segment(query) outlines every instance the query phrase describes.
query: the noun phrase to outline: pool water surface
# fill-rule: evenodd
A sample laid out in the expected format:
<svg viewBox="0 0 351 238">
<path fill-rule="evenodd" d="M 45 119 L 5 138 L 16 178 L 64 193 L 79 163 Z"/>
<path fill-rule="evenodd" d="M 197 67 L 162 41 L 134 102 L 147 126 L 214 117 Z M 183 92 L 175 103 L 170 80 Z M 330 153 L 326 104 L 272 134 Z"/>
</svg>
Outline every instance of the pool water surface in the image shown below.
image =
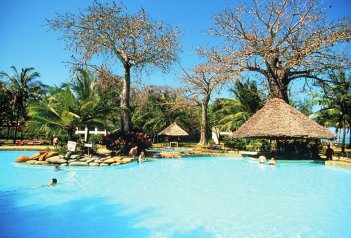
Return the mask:
<svg viewBox="0 0 351 238">
<path fill-rule="evenodd" d="M 278 166 L 260 165 L 253 161 L 239 158 L 221 157 L 199 157 L 175 159 L 160 159 L 147 163 L 135 163 L 114 167 L 61 167 L 18 164 L 14 162 L 15 158 L 22 154 L 32 155 L 36 152 L 3 152 L 0 155 L 0 237 L 153 237 L 157 238 L 190 237 L 212 237 L 219 238 L 242 237 L 351 237 L 351 170 L 324 166 L 309 161 L 297 162 L 286 162 L 278 161 Z M 46 186 L 53 177 L 58 178 L 58 185 L 54 187 Z"/>
</svg>

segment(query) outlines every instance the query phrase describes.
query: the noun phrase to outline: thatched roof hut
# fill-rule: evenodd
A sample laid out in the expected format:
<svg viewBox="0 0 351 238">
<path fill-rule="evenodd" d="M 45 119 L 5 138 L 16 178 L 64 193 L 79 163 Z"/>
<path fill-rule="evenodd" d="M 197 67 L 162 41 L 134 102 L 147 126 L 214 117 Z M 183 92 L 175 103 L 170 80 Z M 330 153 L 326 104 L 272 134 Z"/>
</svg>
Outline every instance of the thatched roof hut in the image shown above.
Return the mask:
<svg viewBox="0 0 351 238">
<path fill-rule="evenodd" d="M 325 128 L 306 116 L 296 109 L 289 105 L 284 101 L 275 97 L 267 103 L 263 108 L 258 111 L 250 118 L 237 130 L 233 134 L 234 137 L 249 138 L 281 139 L 323 139 L 321 138 L 331 139 L 335 137 L 334 135 Z"/>
<path fill-rule="evenodd" d="M 179 126 L 175 123 L 172 124 L 168 127 L 166 128 L 157 135 L 177 136 L 188 136 L 189 134 Z"/>
</svg>

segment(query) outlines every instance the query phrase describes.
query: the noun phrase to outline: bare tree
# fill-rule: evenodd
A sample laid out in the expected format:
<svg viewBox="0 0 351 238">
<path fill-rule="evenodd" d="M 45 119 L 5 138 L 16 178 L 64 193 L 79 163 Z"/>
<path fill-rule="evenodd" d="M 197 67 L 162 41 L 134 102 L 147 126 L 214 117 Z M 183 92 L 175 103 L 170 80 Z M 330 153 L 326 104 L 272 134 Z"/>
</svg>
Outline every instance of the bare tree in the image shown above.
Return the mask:
<svg viewBox="0 0 351 238">
<path fill-rule="evenodd" d="M 74 57 L 75 61 L 85 63 L 92 60 L 92 56 L 101 57 L 105 59 L 119 62 L 123 66 L 124 72 L 122 87 L 120 104 L 121 110 L 121 130 L 128 131 L 132 130 L 130 110 L 130 98 L 131 68 L 136 68 L 139 70 L 143 70 L 149 67 L 157 67 L 164 71 L 168 71 L 169 67 L 177 58 L 177 52 L 180 48 L 180 43 L 178 39 L 179 33 L 178 28 L 159 22 L 154 21 L 142 8 L 137 14 L 128 14 L 126 8 L 114 2 L 111 4 L 103 4 L 95 1 L 93 5 L 76 15 L 70 13 L 58 14 L 56 18 L 52 20 L 47 20 L 51 29 L 63 31 L 62 39 L 66 42 L 67 48 L 75 53 Z"/>
<path fill-rule="evenodd" d="M 303 79 L 307 82 L 315 82 L 315 80 L 321 80 L 321 76 L 329 69 L 338 69 L 350 67 L 350 62 L 346 52 L 342 50 L 342 44 L 351 41 L 351 22 L 349 18 L 344 18 L 335 22 L 327 21 L 326 12 L 320 5 L 320 1 L 316 0 L 253 0 L 252 5 L 238 5 L 235 10 L 229 8 L 213 18 L 214 28 L 210 31 L 213 35 L 225 37 L 227 44 L 217 52 L 220 62 L 231 66 L 233 71 L 238 73 L 244 71 L 256 72 L 264 76 L 268 84 L 271 97 L 278 97 L 288 102 L 288 86 L 293 80 Z"/>
<path fill-rule="evenodd" d="M 210 57 L 208 57 L 206 62 L 195 66 L 189 71 L 183 70 L 183 75 L 182 73 L 181 79 L 187 91 L 191 96 L 201 107 L 201 124 L 200 139 L 199 144 L 204 145 L 208 145 L 208 106 L 211 96 L 214 91 L 220 92 L 222 86 L 226 84 L 231 78 L 231 74 L 225 71 L 226 68 L 224 68 Z"/>
</svg>

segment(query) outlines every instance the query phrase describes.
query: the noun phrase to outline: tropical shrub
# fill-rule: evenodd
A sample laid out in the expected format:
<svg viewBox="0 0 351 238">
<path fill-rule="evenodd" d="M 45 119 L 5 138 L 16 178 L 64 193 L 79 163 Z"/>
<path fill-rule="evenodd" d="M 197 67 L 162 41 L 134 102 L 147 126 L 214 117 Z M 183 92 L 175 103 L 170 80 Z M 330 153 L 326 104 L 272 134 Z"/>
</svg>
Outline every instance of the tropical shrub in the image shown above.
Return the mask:
<svg viewBox="0 0 351 238">
<path fill-rule="evenodd" d="M 256 140 L 252 140 L 246 145 L 246 149 L 249 151 L 269 151 L 271 147 L 271 143 L 267 140 L 266 140 L 254 139 Z"/>
<path fill-rule="evenodd" d="M 112 133 L 102 137 L 102 142 L 106 147 L 108 149 L 116 153 L 117 154 L 121 154 L 125 155 L 129 152 L 132 147 L 137 146 L 138 146 L 138 153 L 139 153 L 143 150 L 150 148 L 152 146 L 152 142 L 151 138 L 147 135 L 139 132 L 130 132 L 116 131 Z"/>
<path fill-rule="evenodd" d="M 89 138 L 89 142 L 95 144 L 101 143 L 100 142 L 102 139 L 102 135 L 90 135 Z"/>
<path fill-rule="evenodd" d="M 225 147 L 236 149 L 243 149 L 245 148 L 245 144 L 246 144 L 244 140 L 239 138 L 228 137 L 224 137 L 224 143 Z"/>
</svg>

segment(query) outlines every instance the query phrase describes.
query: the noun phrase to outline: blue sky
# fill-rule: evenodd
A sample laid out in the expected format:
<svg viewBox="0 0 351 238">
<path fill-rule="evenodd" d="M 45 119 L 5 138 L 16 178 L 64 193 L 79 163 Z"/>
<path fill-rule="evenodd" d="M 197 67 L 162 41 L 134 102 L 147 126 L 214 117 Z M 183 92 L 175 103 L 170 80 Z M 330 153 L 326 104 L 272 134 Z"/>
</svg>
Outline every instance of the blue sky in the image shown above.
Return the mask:
<svg viewBox="0 0 351 238">
<path fill-rule="evenodd" d="M 0 71 L 10 72 L 10 66 L 16 66 L 18 69 L 24 67 L 34 67 L 41 75 L 41 82 L 51 85 L 57 85 L 70 79 L 69 67 L 65 66 L 63 62 L 68 60 L 71 53 L 65 50 L 65 45 L 63 41 L 59 40 L 60 33 L 48 31 L 45 19 L 53 19 L 56 13 L 62 13 L 69 12 L 76 13 L 79 9 L 83 10 L 93 2 L 90 0 L 0 0 L 0 44 L 1 48 L 0 59 Z M 239 0 L 176 0 L 172 1 L 162 0 L 125 0 L 124 5 L 131 11 L 136 11 L 142 6 L 155 20 L 162 21 L 169 24 L 178 26 L 184 33 L 182 37 L 183 51 L 180 55 L 180 63 L 185 67 L 193 65 L 197 63 L 197 58 L 194 54 L 194 47 L 203 45 L 214 40 L 213 37 L 207 35 L 206 32 L 212 25 L 211 20 L 214 14 L 221 12 L 227 6 L 234 6 Z M 177 86 L 178 67 L 174 66 L 172 70 L 167 74 L 163 74 L 157 71 L 143 77 L 145 84 Z M 333 18 L 339 18 L 342 16 L 351 16 L 351 0 L 328 0 L 323 2 L 327 4 L 332 4 L 332 8 L 328 9 L 328 14 Z"/>
</svg>

